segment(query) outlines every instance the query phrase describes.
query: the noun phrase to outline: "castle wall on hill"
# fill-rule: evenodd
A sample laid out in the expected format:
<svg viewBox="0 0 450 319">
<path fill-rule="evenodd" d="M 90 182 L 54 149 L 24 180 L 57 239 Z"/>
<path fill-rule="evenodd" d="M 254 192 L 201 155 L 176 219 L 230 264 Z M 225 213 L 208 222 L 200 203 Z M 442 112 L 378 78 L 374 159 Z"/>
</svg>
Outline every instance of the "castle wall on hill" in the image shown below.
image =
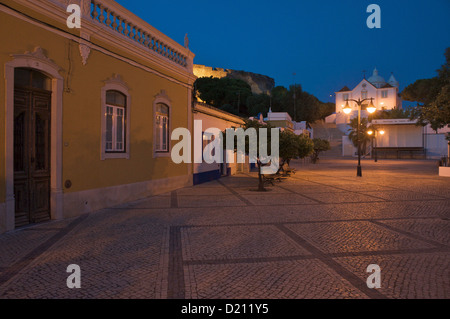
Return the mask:
<svg viewBox="0 0 450 319">
<path fill-rule="evenodd" d="M 244 81 L 249 84 L 254 94 L 269 94 L 274 87 L 275 83 L 274 79 L 267 76 L 250 72 L 242 71 L 238 71 L 229 69 L 217 68 L 201 65 L 194 65 L 193 71 L 195 76 L 200 77 L 211 77 L 220 78 L 227 77 L 236 79 L 240 79 Z"/>
</svg>

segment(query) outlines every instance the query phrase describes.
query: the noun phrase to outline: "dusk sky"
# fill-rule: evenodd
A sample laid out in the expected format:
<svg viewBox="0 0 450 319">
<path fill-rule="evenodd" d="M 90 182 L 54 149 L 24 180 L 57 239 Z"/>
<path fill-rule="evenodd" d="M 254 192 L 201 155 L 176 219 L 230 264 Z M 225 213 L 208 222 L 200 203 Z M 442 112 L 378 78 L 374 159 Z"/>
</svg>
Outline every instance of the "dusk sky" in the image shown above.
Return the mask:
<svg viewBox="0 0 450 319">
<path fill-rule="evenodd" d="M 185 32 L 189 37 L 190 48 L 196 55 L 194 63 L 204 65 L 252 72 L 266 75 L 274 78 L 276 85 L 288 86 L 294 82 L 302 85 L 304 90 L 315 95 L 323 102 L 335 100 L 329 96 L 346 85 L 352 88 L 362 80 L 364 69 L 369 78 L 375 66 L 387 81 L 392 71 L 400 84 L 400 90 L 417 79 L 433 77 L 445 60 L 444 55 L 445 48 L 450 46 L 450 0 L 388 0 L 373 0 L 305 1 L 295 0 L 265 1 L 236 0 L 218 1 L 214 0 L 168 1 L 116 0 L 122 5 L 179 43 L 183 44 Z M 366 12 L 367 6 L 372 3 L 381 6 L 381 29 L 369 29 L 366 24 L 367 17 L 371 14 Z"/>
</svg>

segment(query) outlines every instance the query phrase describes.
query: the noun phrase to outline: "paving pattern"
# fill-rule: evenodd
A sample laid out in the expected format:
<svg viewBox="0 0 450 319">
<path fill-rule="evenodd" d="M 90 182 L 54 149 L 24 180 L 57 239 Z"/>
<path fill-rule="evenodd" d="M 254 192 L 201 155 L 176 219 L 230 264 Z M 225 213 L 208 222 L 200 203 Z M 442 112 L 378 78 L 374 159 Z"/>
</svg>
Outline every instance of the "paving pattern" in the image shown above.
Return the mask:
<svg viewBox="0 0 450 319">
<path fill-rule="evenodd" d="M 21 298 L 97 298 L 200 299 L 269 298 L 274 299 L 325 298 L 335 299 L 348 298 L 450 298 L 450 178 L 438 177 L 434 161 L 363 161 L 363 178 L 356 178 L 355 160 L 327 159 L 316 165 L 291 164 L 298 169 L 296 174 L 268 188 L 269 192 L 256 192 L 256 173 L 243 174 L 175 191 L 67 220 L 44 223 L 0 235 L 0 299 Z M 67 289 L 67 265 L 76 264 L 81 267 L 81 289 Z M 367 286 L 367 266 L 378 264 L 381 270 L 381 289 L 372 289 Z"/>
</svg>

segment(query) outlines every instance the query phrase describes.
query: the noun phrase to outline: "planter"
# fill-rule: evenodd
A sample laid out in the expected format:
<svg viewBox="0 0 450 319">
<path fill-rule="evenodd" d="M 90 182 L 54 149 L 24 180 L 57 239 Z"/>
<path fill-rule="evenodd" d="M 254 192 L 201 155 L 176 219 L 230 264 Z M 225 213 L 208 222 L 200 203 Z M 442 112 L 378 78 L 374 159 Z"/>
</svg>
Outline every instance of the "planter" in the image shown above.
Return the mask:
<svg viewBox="0 0 450 319">
<path fill-rule="evenodd" d="M 450 167 L 448 167 L 440 166 L 439 169 L 439 176 L 441 176 L 450 177 Z"/>
</svg>

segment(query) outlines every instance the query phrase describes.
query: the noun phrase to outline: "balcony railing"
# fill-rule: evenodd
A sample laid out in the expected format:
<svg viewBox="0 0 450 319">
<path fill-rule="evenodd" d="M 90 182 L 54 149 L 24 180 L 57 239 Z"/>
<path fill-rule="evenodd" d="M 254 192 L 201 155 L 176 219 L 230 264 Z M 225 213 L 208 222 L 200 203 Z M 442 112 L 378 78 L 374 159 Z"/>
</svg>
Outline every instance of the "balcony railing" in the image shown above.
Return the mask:
<svg viewBox="0 0 450 319">
<path fill-rule="evenodd" d="M 172 42 L 174 41 L 163 40 L 160 35 L 159 35 L 147 25 L 147 26 L 143 23 L 135 22 L 136 19 L 134 15 L 123 12 L 117 12 L 108 5 L 108 1 L 100 0 L 91 0 L 90 16 L 95 22 L 99 23 L 113 31 L 135 42 L 137 45 L 154 52 L 159 55 L 185 68 L 188 66 L 188 57 L 173 45 L 166 42 Z"/>
</svg>

